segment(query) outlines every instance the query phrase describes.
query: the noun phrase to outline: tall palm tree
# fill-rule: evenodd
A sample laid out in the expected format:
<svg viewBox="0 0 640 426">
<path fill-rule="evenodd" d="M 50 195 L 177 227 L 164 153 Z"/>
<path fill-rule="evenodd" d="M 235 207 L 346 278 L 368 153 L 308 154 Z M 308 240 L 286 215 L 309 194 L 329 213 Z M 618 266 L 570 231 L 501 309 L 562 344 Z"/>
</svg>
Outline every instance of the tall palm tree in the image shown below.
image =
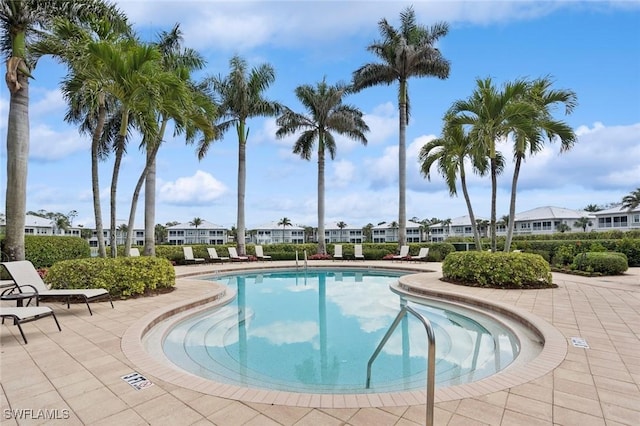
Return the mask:
<svg viewBox="0 0 640 426">
<path fill-rule="evenodd" d="M 523 100 L 529 85 L 523 80 L 519 80 L 505 84 L 503 89 L 499 90 L 490 78 L 476 80 L 476 87 L 472 95 L 467 99 L 454 102 L 447 114 L 451 116 L 450 120 L 452 124 L 459 124 L 470 128 L 469 135 L 479 154 L 489 156 L 492 194 L 491 199 L 491 216 L 490 220 L 491 244 L 491 251 L 496 252 L 496 214 L 497 176 L 503 170 L 500 166 L 499 153 L 496 147 L 498 142 L 506 140 L 509 135 L 517 131 L 522 134 L 531 134 L 532 123 L 528 118 L 535 113 L 534 106 Z"/>
<path fill-rule="evenodd" d="M 483 155 L 476 155 L 473 143 L 460 124 L 450 124 L 445 117 L 445 125 L 442 137 L 434 139 L 423 146 L 420 152 L 419 158 L 422 173 L 429 181 L 431 177 L 430 171 L 433 164 L 437 163 L 438 172 L 445 180 L 451 196 L 457 195 L 457 179 L 459 178 L 470 219 L 472 224 L 476 222 L 466 183 L 465 161 L 469 159 L 473 171 L 481 176 L 486 174 L 488 166 L 487 157 Z M 481 250 L 480 234 L 478 228 L 474 226 L 473 231 L 476 250 Z"/>
<path fill-rule="evenodd" d="M 292 226 L 292 223 L 290 219 L 286 217 L 284 217 L 278 221 L 278 226 L 283 226 L 282 239 L 283 244 L 285 241 L 285 228 L 288 226 Z"/>
<path fill-rule="evenodd" d="M 509 214 L 510 218 L 505 243 L 504 251 L 509 253 L 513 234 L 517 188 L 517 183 L 521 166 L 527 154 L 533 156 L 544 148 L 545 135 L 548 141 L 552 142 L 556 139 L 560 141 L 560 153 L 571 149 L 577 138 L 574 131 L 567 123 L 553 118 L 551 110 L 558 105 L 564 105 L 565 114 L 570 114 L 573 110 L 577 103 L 577 97 L 574 91 L 562 89 L 558 90 L 551 88 L 552 82 L 549 77 L 543 77 L 528 83 L 528 87 L 523 99 L 533 105 L 535 113 L 527 117 L 531 122 L 531 127 L 525 131 L 516 131 L 514 135 L 514 151 L 515 163 L 511 187 L 510 210 Z"/>
<path fill-rule="evenodd" d="M 37 64 L 30 51 L 32 43 L 48 30 L 54 19 L 63 17 L 80 23 L 91 17 L 96 17 L 119 23 L 126 23 L 126 18 L 116 7 L 101 0 L 89 0 L 80 2 L 64 1 L 21 0 L 21 1 L 0 1 L 0 51 L 6 59 L 7 71 L 5 80 L 10 93 L 9 110 L 7 126 L 7 174 L 5 203 L 6 225 L 4 246 L 8 260 L 25 260 L 24 236 L 26 205 L 29 139 L 29 80 Z"/>
<path fill-rule="evenodd" d="M 230 73 L 225 77 L 220 76 L 207 78 L 207 81 L 211 83 L 218 103 L 220 118 L 216 126 L 220 139 L 232 126 L 236 129 L 238 140 L 238 178 L 237 201 L 237 250 L 240 255 L 246 255 L 245 238 L 245 204 L 246 182 L 246 147 L 249 130 L 247 123 L 248 118 L 275 116 L 281 112 L 281 105 L 277 102 L 269 100 L 264 97 L 264 92 L 275 80 L 275 70 L 270 64 L 262 64 L 249 70 L 246 61 L 238 56 L 233 56 L 230 61 Z M 199 152 L 200 159 L 204 156 L 208 147 L 208 143 Z"/>
<path fill-rule="evenodd" d="M 116 110 L 115 99 L 104 90 L 104 82 L 98 72 L 87 72 L 97 64 L 89 59 L 88 46 L 93 41 L 118 42 L 132 37 L 132 30 L 128 26 L 103 20 L 91 19 L 79 24 L 63 19 L 53 21 L 51 31 L 34 44 L 32 50 L 39 56 L 47 53 L 68 66 L 68 72 L 61 84 L 61 89 L 68 104 L 65 120 L 79 126 L 80 132 L 91 135 L 91 168 L 94 215 L 99 257 L 106 257 L 100 197 L 99 170 L 99 162 L 108 156 L 111 134 L 104 132 L 107 119 Z"/>
<path fill-rule="evenodd" d="M 187 143 L 192 143 L 196 137 L 200 137 L 198 145 L 208 144 L 215 137 L 215 131 L 211 123 L 216 119 L 216 108 L 211 102 L 207 95 L 205 86 L 193 83 L 190 79 L 192 71 L 201 70 L 205 65 L 205 60 L 200 54 L 191 49 L 182 47 L 182 33 L 178 23 L 169 32 L 162 31 L 153 45 L 157 46 L 161 54 L 161 61 L 163 70 L 174 73 L 187 85 L 187 90 L 183 93 L 188 98 L 168 97 L 168 102 L 159 113 L 159 132 L 157 141 L 150 144 L 145 144 L 146 154 L 146 166 L 140 179 L 144 180 L 145 190 L 144 202 L 145 206 L 145 239 L 144 254 L 148 256 L 155 256 L 155 241 L 153 234 L 155 219 L 156 181 L 156 158 L 169 120 L 173 119 L 175 124 L 175 134 L 185 134 Z M 132 203 L 132 211 L 136 205 Z"/>
<path fill-rule="evenodd" d="M 437 23 L 428 28 L 417 23 L 415 13 L 412 7 L 407 7 L 400 15 L 400 27 L 396 29 L 383 18 L 378 23 L 379 30 L 382 40 L 374 42 L 367 48 L 383 62 L 366 64 L 358 69 L 353 73 L 353 88 L 358 91 L 372 86 L 389 85 L 398 81 L 399 127 L 399 214 L 398 221 L 400 225 L 399 234 L 399 245 L 404 245 L 406 241 L 406 129 L 409 118 L 409 109 L 408 81 L 410 77 L 420 77 L 433 76 L 443 79 L 448 78 L 450 65 L 435 46 L 439 39 L 447 35 L 448 31 L 448 24 L 443 22 Z"/>
<path fill-rule="evenodd" d="M 640 187 L 638 187 L 628 195 L 623 197 L 622 202 L 622 207 L 627 209 L 630 211 L 635 210 L 640 204 Z"/>
<path fill-rule="evenodd" d="M 203 222 L 201 218 L 197 217 L 194 218 L 194 219 L 189 222 L 190 227 L 191 226 L 194 226 L 196 235 L 195 237 L 197 243 L 198 241 L 198 227 L 202 225 Z"/>
<path fill-rule="evenodd" d="M 275 135 L 279 138 L 302 132 L 294 144 L 293 152 L 300 155 L 303 159 L 310 160 L 317 140 L 318 175 L 317 190 L 318 235 L 319 237 L 317 254 L 326 254 L 324 217 L 325 211 L 325 153 L 328 152 L 331 159 L 335 158 L 337 146 L 333 133 L 347 136 L 366 145 L 368 141 L 364 135 L 369 129 L 363 118 L 362 112 L 352 105 L 344 104 L 343 99 L 347 92 L 348 86 L 341 83 L 329 86 L 324 79 L 315 86 L 309 85 L 303 85 L 296 87 L 295 94 L 306 110 L 307 114 L 297 113 L 286 107 L 284 112 L 277 120 L 278 129 Z"/>
</svg>

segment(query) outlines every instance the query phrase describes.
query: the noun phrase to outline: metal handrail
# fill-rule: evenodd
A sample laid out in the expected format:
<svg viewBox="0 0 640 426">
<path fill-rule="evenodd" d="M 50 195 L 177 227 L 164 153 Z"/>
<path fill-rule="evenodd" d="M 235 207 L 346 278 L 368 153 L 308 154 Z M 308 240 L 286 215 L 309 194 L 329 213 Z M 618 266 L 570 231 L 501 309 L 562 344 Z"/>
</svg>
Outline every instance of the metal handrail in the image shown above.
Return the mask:
<svg viewBox="0 0 640 426">
<path fill-rule="evenodd" d="M 427 333 L 428 346 L 427 369 L 426 392 L 426 426 L 433 426 L 434 408 L 435 386 L 435 334 L 430 322 L 428 319 L 405 303 L 387 332 L 369 360 L 367 366 L 367 371 L 366 388 L 370 389 L 371 373 L 372 364 L 402 319 L 408 312 L 414 315 L 424 326 Z"/>
<path fill-rule="evenodd" d="M 305 271 L 306 271 L 308 267 L 307 262 L 307 250 L 304 250 L 304 267 Z"/>
</svg>

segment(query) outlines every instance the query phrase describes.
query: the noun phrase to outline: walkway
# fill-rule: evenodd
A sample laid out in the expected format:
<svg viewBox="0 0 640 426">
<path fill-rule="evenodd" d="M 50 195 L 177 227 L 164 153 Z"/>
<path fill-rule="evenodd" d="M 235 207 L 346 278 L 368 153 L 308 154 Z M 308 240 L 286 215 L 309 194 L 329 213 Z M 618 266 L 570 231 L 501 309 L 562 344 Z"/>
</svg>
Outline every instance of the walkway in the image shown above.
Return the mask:
<svg viewBox="0 0 640 426">
<path fill-rule="evenodd" d="M 58 332 L 53 322 L 46 319 L 23 325 L 30 343 L 24 345 L 16 327 L 6 324 L 0 327 L 0 401 L 2 424 L 39 424 L 142 425 L 147 424 L 170 425 L 418 425 L 424 422 L 425 404 L 371 408 L 313 408 L 287 405 L 281 401 L 274 403 L 245 402 L 216 396 L 175 385 L 171 377 L 157 377 L 145 371 L 145 365 L 134 364 L 122 351 L 122 339 L 133 324 L 149 313 L 188 299 L 211 296 L 211 288 L 190 277 L 199 273 L 239 268 L 240 264 L 177 266 L 178 281 L 174 292 L 162 295 L 114 302 L 115 310 L 106 303 L 93 304 L 94 315 L 89 317 L 86 307 L 52 304 L 64 331 Z M 557 368 L 531 381 L 473 397 L 447 400 L 436 404 L 435 424 L 443 425 L 640 425 L 640 268 L 633 268 L 625 276 L 610 278 L 585 278 L 554 273 L 554 282 L 560 287 L 550 290 L 494 290 L 460 287 L 438 281 L 429 286 L 441 291 L 473 296 L 513 306 L 551 323 L 567 340 L 567 355 Z M 120 378 L 135 371 L 140 372 L 153 382 L 153 386 L 137 391 Z M 572 346 L 570 337 L 580 337 L 588 343 L 589 349 Z M 439 270 L 440 264 L 404 264 L 412 268 Z M 372 266 L 390 265 L 390 262 L 364 262 Z M 269 262 L 262 265 L 292 265 L 288 262 Z M 363 262 L 350 264 L 362 266 Z"/>
</svg>

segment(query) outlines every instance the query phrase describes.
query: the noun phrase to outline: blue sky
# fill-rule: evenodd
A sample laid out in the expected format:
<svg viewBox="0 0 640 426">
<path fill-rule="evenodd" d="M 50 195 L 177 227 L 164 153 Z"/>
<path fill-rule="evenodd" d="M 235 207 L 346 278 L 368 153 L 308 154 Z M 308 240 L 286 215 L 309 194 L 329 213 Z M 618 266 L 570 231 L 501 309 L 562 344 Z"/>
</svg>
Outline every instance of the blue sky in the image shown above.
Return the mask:
<svg viewBox="0 0 640 426">
<path fill-rule="evenodd" d="M 468 214 L 462 196 L 451 198 L 435 170 L 429 182 L 419 174 L 417 157 L 421 146 L 441 132 L 443 114 L 454 101 L 471 95 L 477 78 L 491 77 L 499 84 L 522 77 L 552 76 L 557 87 L 576 91 L 579 105 L 569 117 L 557 111 L 578 133 L 578 142 L 571 151 L 560 155 L 557 144 L 548 144 L 544 151 L 524 163 L 521 173 L 516 211 L 520 212 L 544 205 L 580 209 L 589 204 L 606 204 L 618 201 L 640 185 L 640 2 L 517 1 L 433 2 L 367 1 L 231 2 L 175 1 L 117 1 L 143 39 L 153 39 L 157 33 L 180 22 L 186 46 L 197 50 L 206 57 L 208 66 L 198 77 L 228 73 L 228 60 L 237 53 L 253 65 L 268 62 L 276 68 L 276 81 L 265 94 L 299 112 L 303 112 L 293 90 L 300 84 L 314 84 L 326 77 L 328 82 L 349 81 L 354 70 L 366 63 L 377 61 L 365 48 L 378 37 L 377 23 L 383 17 L 397 27 L 401 10 L 413 3 L 419 22 L 427 25 L 439 20 L 448 22 L 451 30 L 438 46 L 452 65 L 449 79 L 410 79 L 411 117 L 407 134 L 407 217 L 447 219 Z M 350 227 L 398 219 L 397 157 L 398 126 L 397 85 L 371 88 L 344 99 L 362 110 L 370 129 L 366 146 L 338 137 L 337 157 L 326 164 L 326 222 L 345 221 Z M 27 210 L 78 211 L 74 224 L 93 225 L 90 168 L 90 139 L 62 121 L 66 107 L 57 86 L 65 68 L 45 58 L 37 65 L 30 87 L 31 142 L 29 168 Z M 186 222 L 198 217 L 229 228 L 236 223 L 237 145 L 235 131 L 230 131 L 223 140 L 213 143 L 206 158 L 199 162 L 193 147 L 169 135 L 158 155 L 157 224 L 172 221 Z M 251 119 L 247 155 L 246 224 L 249 229 L 287 216 L 294 224 L 317 226 L 317 161 L 306 161 L 291 153 L 295 138 L 275 139 L 275 119 Z M 128 218 L 132 192 L 145 160 L 133 139 L 122 165 L 118 190 L 118 218 Z M 490 179 L 470 176 L 470 194 L 476 216 L 489 217 Z M 4 83 L 0 92 L 0 157 L 6 165 L 6 122 L 9 95 Z M 508 167 L 499 178 L 498 215 L 507 214 L 512 168 Z M 109 187 L 113 161 L 100 163 L 103 212 L 107 221 Z M 143 226 L 143 200 L 138 205 L 136 226 Z M 6 176 L 3 171 L 0 201 L 4 208 Z M 498 147 L 511 159 L 508 143 Z"/>
</svg>

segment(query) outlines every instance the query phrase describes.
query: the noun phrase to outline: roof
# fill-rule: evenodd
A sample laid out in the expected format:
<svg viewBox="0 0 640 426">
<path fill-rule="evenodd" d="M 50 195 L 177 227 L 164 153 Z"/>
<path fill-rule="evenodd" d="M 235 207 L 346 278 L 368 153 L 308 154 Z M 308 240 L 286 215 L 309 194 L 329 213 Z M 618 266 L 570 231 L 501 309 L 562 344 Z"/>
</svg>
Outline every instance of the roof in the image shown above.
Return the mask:
<svg viewBox="0 0 640 426">
<path fill-rule="evenodd" d="M 209 222 L 205 220 L 202 220 L 201 224 L 197 226 L 197 229 L 226 229 L 226 227 Z M 181 223 L 167 228 L 168 229 L 196 229 L 196 227 L 189 222 L 185 223 Z"/>
<path fill-rule="evenodd" d="M 39 216 L 31 215 L 26 215 L 25 218 L 25 226 L 40 227 L 47 227 L 52 228 L 53 226 L 53 222 L 51 219 L 45 218 Z"/>
<path fill-rule="evenodd" d="M 273 221 L 259 226 L 253 227 L 250 229 L 261 230 L 266 230 L 283 229 L 283 226 L 278 224 L 277 222 Z M 284 227 L 286 229 L 304 230 L 304 227 L 302 227 L 298 225 L 286 225 L 288 226 Z"/>
<path fill-rule="evenodd" d="M 515 214 L 515 221 L 523 221 L 549 219 L 578 219 L 584 217 L 594 217 L 592 213 L 581 210 L 575 210 L 564 208 L 549 206 L 545 206 Z"/>
<path fill-rule="evenodd" d="M 448 226 L 470 226 L 471 224 L 471 220 L 469 215 L 466 215 L 462 216 L 450 219 L 451 221 L 450 225 Z M 431 225 L 430 224 L 430 228 L 435 228 L 444 226 L 442 222 Z M 476 220 L 490 220 L 487 218 L 478 216 L 474 216 Z"/>
<path fill-rule="evenodd" d="M 634 209 L 630 210 L 627 208 L 621 206 L 623 205 L 619 205 L 611 208 L 591 213 L 592 215 L 596 216 L 608 214 L 623 213 L 621 214 L 628 213 L 639 213 L 640 211 L 640 206 L 639 206 Z"/>
</svg>

